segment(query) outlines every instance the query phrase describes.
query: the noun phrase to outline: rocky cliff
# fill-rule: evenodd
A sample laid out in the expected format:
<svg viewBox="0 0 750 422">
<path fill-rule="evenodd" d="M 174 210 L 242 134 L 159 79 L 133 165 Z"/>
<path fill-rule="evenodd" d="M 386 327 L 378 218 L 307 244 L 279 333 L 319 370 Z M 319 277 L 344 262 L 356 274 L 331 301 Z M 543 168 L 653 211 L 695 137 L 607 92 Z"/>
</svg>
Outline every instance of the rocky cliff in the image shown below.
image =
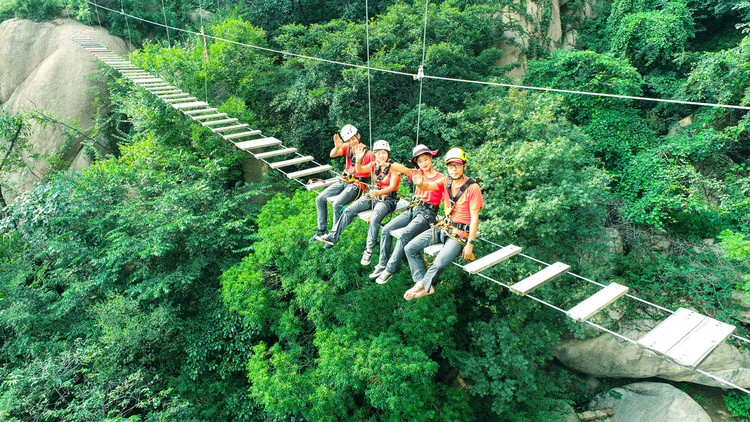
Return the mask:
<svg viewBox="0 0 750 422">
<path fill-rule="evenodd" d="M 121 54 L 127 53 L 126 43 L 121 39 L 108 35 L 107 30 L 62 19 L 40 23 L 24 20 L 12 19 L 0 23 L 0 107 L 12 114 L 21 113 L 36 109 L 48 111 L 62 117 L 67 121 L 78 121 L 83 128 L 90 128 L 96 112 L 94 96 L 103 86 L 102 82 L 91 77 L 96 72 L 98 65 L 94 58 L 75 43 L 72 37 L 90 37 Z M 31 153 L 59 157 L 74 169 L 90 164 L 80 142 L 74 142 L 63 151 L 64 137 L 60 135 L 64 129 L 58 125 L 49 125 L 45 127 L 35 125 L 30 141 L 33 147 Z M 52 171 L 46 159 L 34 159 L 27 155 L 25 160 L 29 168 L 4 178 L 3 195 L 8 200 L 33 187 L 34 183 Z"/>
</svg>

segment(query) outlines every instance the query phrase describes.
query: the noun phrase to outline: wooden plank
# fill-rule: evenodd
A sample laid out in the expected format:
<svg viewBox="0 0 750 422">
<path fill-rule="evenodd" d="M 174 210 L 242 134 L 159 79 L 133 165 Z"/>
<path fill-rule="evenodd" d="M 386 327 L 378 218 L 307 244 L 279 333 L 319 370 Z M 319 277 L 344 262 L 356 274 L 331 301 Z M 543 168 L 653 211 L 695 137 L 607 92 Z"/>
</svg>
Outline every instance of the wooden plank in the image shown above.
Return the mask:
<svg viewBox="0 0 750 422">
<path fill-rule="evenodd" d="M 263 138 L 254 140 L 250 140 L 236 143 L 235 146 L 245 151 L 281 144 L 281 141 L 275 138 L 270 137 Z"/>
<path fill-rule="evenodd" d="M 201 120 L 213 118 L 217 118 L 229 116 L 225 113 L 217 113 L 215 114 L 203 115 L 195 116 L 191 117 L 195 120 Z"/>
<path fill-rule="evenodd" d="M 159 78 L 151 78 L 149 79 L 133 79 L 133 82 L 139 84 L 153 83 L 160 82 L 166 82 Z"/>
<path fill-rule="evenodd" d="M 183 113 L 192 117 L 194 115 L 207 112 L 214 112 L 219 110 L 215 108 L 204 108 L 206 109 L 193 110 L 189 110 L 183 111 Z"/>
<path fill-rule="evenodd" d="M 523 296 L 552 280 L 567 272 L 572 268 L 568 265 L 560 262 L 555 262 L 555 263 L 532 275 L 508 287 L 514 293 Z"/>
<path fill-rule="evenodd" d="M 211 128 L 212 131 L 216 133 L 226 131 L 234 130 L 239 129 L 243 129 L 249 127 L 249 124 L 237 124 L 239 125 L 235 125 L 217 128 Z"/>
<path fill-rule="evenodd" d="M 178 93 L 182 92 L 178 89 L 169 89 L 165 90 L 159 90 L 149 91 L 153 94 L 159 96 L 165 94 L 169 94 Z"/>
<path fill-rule="evenodd" d="M 196 101 L 198 99 L 195 97 L 185 97 L 181 98 L 176 98 L 164 99 L 164 101 L 170 104 L 176 104 L 180 103 Z"/>
<path fill-rule="evenodd" d="M 406 228 L 406 226 L 405 226 L 398 229 L 392 230 L 390 234 L 391 234 L 392 237 L 396 238 L 400 238 Z"/>
<path fill-rule="evenodd" d="M 322 165 L 320 166 L 306 169 L 286 174 L 287 177 L 291 179 L 298 178 L 327 171 L 332 169 L 332 165 Z"/>
<path fill-rule="evenodd" d="M 439 243 L 427 247 L 424 249 L 424 253 L 427 254 L 431 256 L 436 256 L 442 248 L 444 245 L 443 243 Z"/>
<path fill-rule="evenodd" d="M 709 317 L 706 317 L 700 324 L 668 351 L 667 356 L 679 364 L 693 368 L 697 367 L 716 347 L 734 333 L 736 327 L 719 321 Z"/>
<path fill-rule="evenodd" d="M 394 211 L 394 213 L 397 213 L 405 209 L 411 204 L 410 201 L 408 201 L 402 198 L 400 198 Z"/>
<path fill-rule="evenodd" d="M 226 118 L 228 119 L 216 120 L 208 121 L 204 122 L 200 122 L 205 126 L 209 126 L 218 124 L 231 123 L 237 122 L 239 120 L 236 118 Z"/>
<path fill-rule="evenodd" d="M 164 82 L 159 82 L 161 83 L 154 83 L 144 84 L 140 85 L 145 89 L 147 90 L 151 89 L 167 87 L 171 87 L 172 86 L 168 83 Z"/>
<path fill-rule="evenodd" d="M 303 156 L 295 158 L 271 163 L 269 165 L 271 168 L 276 169 L 292 165 L 296 165 L 314 160 L 314 156 Z"/>
<path fill-rule="evenodd" d="M 240 138 L 245 137 L 257 135 L 261 134 L 261 131 L 257 130 L 252 130 L 250 131 L 249 131 L 227 135 L 223 135 L 223 138 L 227 140 L 231 140 Z"/>
<path fill-rule="evenodd" d="M 514 245 L 508 245 L 503 248 L 472 262 L 463 267 L 464 270 L 471 274 L 475 274 L 488 268 L 521 252 L 522 248 Z"/>
<path fill-rule="evenodd" d="M 313 190 L 320 188 L 324 188 L 333 184 L 339 179 L 337 178 L 332 178 L 325 180 L 321 180 L 306 184 L 305 187 L 308 191 Z"/>
<path fill-rule="evenodd" d="M 154 94 L 158 96 L 158 97 L 163 99 L 176 98 L 190 96 L 190 94 L 178 91 L 178 92 L 170 94 Z"/>
<path fill-rule="evenodd" d="M 372 213 L 372 210 L 368 210 L 358 213 L 358 217 L 364 221 L 369 223 L 369 219 Z"/>
<path fill-rule="evenodd" d="M 289 154 L 297 152 L 297 148 L 285 148 L 283 149 L 275 150 L 261 153 L 255 154 L 255 158 L 259 159 L 263 159 L 276 156 Z"/>
<path fill-rule="evenodd" d="M 637 341 L 638 345 L 664 355 L 673 347 L 701 323 L 707 317 L 703 315 L 685 308 L 680 308 Z"/>
<path fill-rule="evenodd" d="M 209 105 L 208 103 L 198 101 L 200 102 L 194 102 L 177 104 L 173 104 L 173 107 L 177 109 L 183 109 L 192 108 L 205 107 Z"/>
<path fill-rule="evenodd" d="M 586 320 L 616 300 L 623 295 L 627 293 L 628 287 L 616 283 L 612 283 L 566 312 L 567 316 L 581 322 Z"/>
</svg>

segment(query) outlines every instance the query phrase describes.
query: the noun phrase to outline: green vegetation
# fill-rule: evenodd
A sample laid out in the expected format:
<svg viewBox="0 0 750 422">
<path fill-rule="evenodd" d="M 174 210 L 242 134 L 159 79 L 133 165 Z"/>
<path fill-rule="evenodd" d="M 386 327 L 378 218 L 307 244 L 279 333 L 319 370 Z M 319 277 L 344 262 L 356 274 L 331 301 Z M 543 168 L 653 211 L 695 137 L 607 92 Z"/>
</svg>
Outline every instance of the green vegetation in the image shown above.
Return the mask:
<svg viewBox="0 0 750 422">
<path fill-rule="evenodd" d="M 104 421 L 479 420 L 556 420 L 561 403 L 584 407 L 589 396 L 555 360 L 550 345 L 584 332 L 559 312 L 513 295 L 493 283 L 451 267 L 441 275 L 434 296 L 406 303 L 401 294 L 412 284 L 406 264 L 385 286 L 372 283 L 358 262 L 366 234 L 359 220 L 330 252 L 306 242 L 315 227 L 314 195 L 271 173 L 259 178 L 247 172 L 245 155 L 104 67 L 96 76 L 107 82 L 109 107 L 102 107 L 94 128 L 85 130 L 50 113 L 0 114 L 0 172 L 24 168 L 32 131 L 39 125 L 64 125 L 63 137 L 83 138 L 95 164 L 77 173 L 60 171 L 4 208 L 0 225 L 0 420 Z M 573 263 L 576 273 L 626 284 L 639 296 L 670 308 L 686 304 L 739 327 L 737 292 L 750 296 L 750 119 L 745 111 L 568 94 L 560 95 L 425 79 L 419 140 L 441 151 L 458 144 L 469 151 L 469 175 L 480 178 L 486 204 L 480 225 L 482 236 L 503 244 L 514 243 L 540 259 Z M 619 0 L 598 2 L 596 19 L 583 19 L 584 1 L 568 1 L 565 29 L 581 30 L 575 50 L 551 50 L 543 32 L 553 15 L 544 7 L 536 17 L 514 1 L 429 1 L 427 34 L 423 36 L 424 1 L 370 1 L 370 66 L 412 73 L 420 64 L 425 40 L 425 73 L 443 77 L 511 82 L 504 74 L 522 63 L 499 66 L 504 42 L 517 43 L 528 58 L 523 84 L 620 95 L 750 105 L 750 37 L 739 30 L 750 22 L 750 7 L 745 0 Z M 353 123 L 368 135 L 368 83 L 366 70 L 243 47 L 236 42 L 361 65 L 367 62 L 364 1 L 164 2 L 169 25 L 199 31 L 201 6 L 206 33 L 227 41 L 200 38 L 172 31 L 169 45 L 163 29 L 79 2 L 0 0 L 0 18 L 52 19 L 66 9 L 72 19 L 104 27 L 136 45 L 131 61 L 287 144 L 328 163 L 331 136 L 343 123 Z M 389 140 L 396 160 L 408 159 L 416 132 L 419 87 L 410 76 L 371 71 L 372 137 Z M 567 309 L 588 293 L 584 284 L 565 276 L 537 292 L 540 298 Z M 540 269 L 538 263 L 514 259 L 487 271 L 492 277 L 510 283 Z M 124 0 L 124 10 L 148 20 L 164 22 L 160 2 Z M 750 414 L 746 398 L 731 394 L 724 398 L 729 410 L 740 419 Z M 116 149 L 104 157 L 89 146 L 100 139 L 115 140 Z M 515 12 L 531 24 L 501 18 L 499 10 Z M 507 38 L 513 31 L 529 38 L 527 45 Z M 477 256 L 490 251 L 489 245 L 477 244 Z M 49 157 L 54 168 L 62 168 L 59 157 Z"/>
</svg>

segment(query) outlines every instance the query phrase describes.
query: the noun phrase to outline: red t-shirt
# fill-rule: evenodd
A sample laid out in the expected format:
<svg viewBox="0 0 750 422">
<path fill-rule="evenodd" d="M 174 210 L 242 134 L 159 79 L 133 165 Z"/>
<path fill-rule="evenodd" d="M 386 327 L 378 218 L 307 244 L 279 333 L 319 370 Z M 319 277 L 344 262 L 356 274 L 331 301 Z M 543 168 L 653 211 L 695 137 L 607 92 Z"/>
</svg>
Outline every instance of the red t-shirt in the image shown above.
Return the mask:
<svg viewBox="0 0 750 422">
<path fill-rule="evenodd" d="M 414 195 L 424 202 L 434 205 L 439 205 L 443 198 L 443 192 L 445 188 L 444 182 L 446 177 L 438 171 L 433 177 L 427 177 L 421 169 L 419 171 L 428 182 L 434 182 L 438 184 L 438 188 L 433 191 L 424 191 L 417 187 L 415 191 Z M 411 175 L 408 175 L 408 179 L 412 180 Z"/>
<path fill-rule="evenodd" d="M 484 208 L 484 204 L 481 191 L 479 184 L 473 183 L 463 193 L 456 203 L 452 212 L 452 222 L 470 225 L 471 221 L 470 208 L 480 209 Z M 444 184 L 442 192 L 446 207 L 450 206 L 450 198 L 448 192 L 448 184 Z M 451 194 L 456 195 L 460 189 L 467 180 L 459 186 L 455 181 L 451 189 Z"/>
<path fill-rule="evenodd" d="M 386 188 L 390 186 L 391 180 L 392 177 L 398 177 L 400 174 L 396 172 L 395 171 L 396 175 L 394 176 L 394 171 L 389 170 L 388 174 L 381 180 L 379 181 L 378 185 L 381 190 Z M 396 190 L 397 190 L 400 183 L 400 179 L 399 177 L 399 181 L 396 182 Z M 383 167 L 379 170 L 381 174 L 387 168 Z M 376 179 L 377 177 L 379 175 L 376 175 Z"/>
<path fill-rule="evenodd" d="M 349 145 L 344 145 L 341 149 L 342 153 L 346 158 L 346 162 L 345 173 L 349 174 L 353 174 L 353 176 L 358 178 L 370 176 L 368 172 L 356 172 L 355 169 L 354 154 L 353 150 L 350 158 L 349 151 Z M 372 159 L 372 153 L 368 150 L 364 155 L 360 163 L 361 166 L 364 166 L 370 163 Z"/>
</svg>

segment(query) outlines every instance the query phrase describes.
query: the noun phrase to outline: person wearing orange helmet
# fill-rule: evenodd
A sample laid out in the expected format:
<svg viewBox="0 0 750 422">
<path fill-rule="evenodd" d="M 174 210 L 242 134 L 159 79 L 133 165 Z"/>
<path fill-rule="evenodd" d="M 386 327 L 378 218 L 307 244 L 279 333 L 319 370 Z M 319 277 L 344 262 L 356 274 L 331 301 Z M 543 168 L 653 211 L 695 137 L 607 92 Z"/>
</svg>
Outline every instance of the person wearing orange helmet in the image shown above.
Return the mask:
<svg viewBox="0 0 750 422">
<path fill-rule="evenodd" d="M 359 172 L 373 173 L 375 186 L 362 197 L 350 205 L 346 207 L 342 215 L 333 226 L 330 234 L 315 237 L 317 240 L 325 243 L 324 249 L 332 248 L 338 241 L 340 236 L 343 232 L 359 213 L 370 210 L 368 233 L 365 249 L 360 264 L 369 265 L 380 228 L 381 221 L 396 209 L 398 198 L 397 192 L 402 174 L 391 170 L 391 166 L 396 162 L 390 158 L 390 144 L 384 140 L 377 140 L 373 146 L 374 162 L 364 165 L 360 164 L 365 154 L 365 145 L 360 143 L 357 147 L 355 153 L 355 169 Z"/>
<path fill-rule="evenodd" d="M 333 225 L 341 217 L 343 208 L 357 198 L 361 193 L 369 176 L 369 172 L 357 172 L 355 168 L 354 152 L 360 142 L 360 134 L 355 126 L 347 123 L 339 133 L 333 135 L 334 146 L 330 153 L 331 158 L 342 156 L 346 157 L 345 169 L 340 179 L 320 193 L 316 199 L 317 221 L 317 231 L 310 239 L 310 243 L 314 242 L 318 236 L 327 235 L 327 222 L 328 214 L 327 205 L 328 199 L 332 197 L 333 213 Z M 360 162 L 364 165 L 369 164 L 372 158 L 370 151 L 365 152 Z"/>
<path fill-rule="evenodd" d="M 434 293 L 433 280 L 440 270 L 446 267 L 460 254 L 464 261 L 470 260 L 473 254 L 473 247 L 477 233 L 480 209 L 484 207 L 481 189 L 475 181 L 465 175 L 467 156 L 461 148 L 452 148 L 446 153 L 445 162 L 448 169 L 448 177 L 442 182 L 442 190 L 445 207 L 445 218 L 442 222 L 416 237 L 406 245 L 405 252 L 415 285 L 403 294 L 406 301 Z M 421 253 L 426 247 L 439 243 L 444 245 L 437 255 L 428 270 Z M 434 191 L 441 188 L 441 184 L 429 181 L 419 175 L 415 175 L 414 184 L 425 191 Z"/>
</svg>

